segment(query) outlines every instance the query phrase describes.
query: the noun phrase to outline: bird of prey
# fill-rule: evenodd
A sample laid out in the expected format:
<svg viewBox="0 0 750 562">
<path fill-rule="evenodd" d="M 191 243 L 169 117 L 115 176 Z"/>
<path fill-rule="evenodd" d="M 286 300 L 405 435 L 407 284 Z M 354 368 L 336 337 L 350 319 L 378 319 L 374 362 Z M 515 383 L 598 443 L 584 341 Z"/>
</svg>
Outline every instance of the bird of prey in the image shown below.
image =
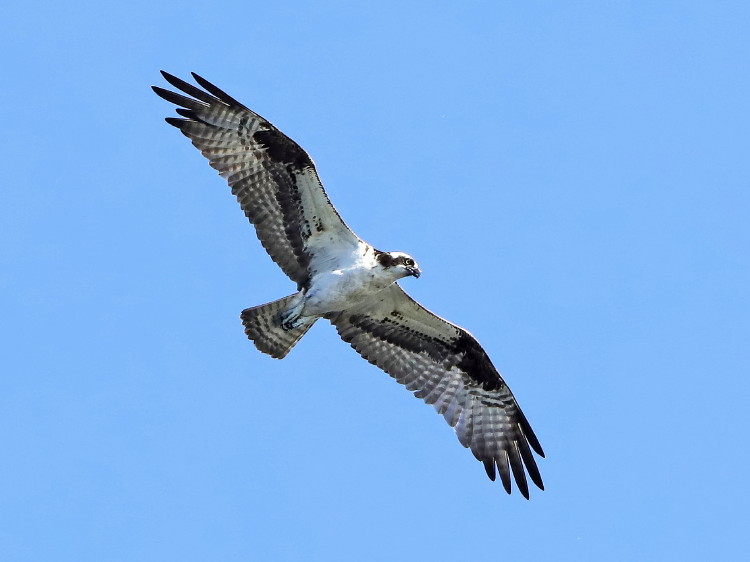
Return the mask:
<svg viewBox="0 0 750 562">
<path fill-rule="evenodd" d="M 532 451 L 543 457 L 543 450 L 511 391 L 476 339 L 467 331 L 430 312 L 413 299 L 396 282 L 404 277 L 419 277 L 421 272 L 416 260 L 406 253 L 381 251 L 360 239 L 343 221 L 325 193 L 312 159 L 301 147 L 272 124 L 206 80 L 192 73 L 200 88 L 162 71 L 164 79 L 183 94 L 152 86 L 157 95 L 176 105 L 180 118 L 166 117 L 166 121 L 180 130 L 227 181 L 265 250 L 297 286 L 296 293 L 276 301 L 241 311 L 241 318 L 246 334 L 259 350 L 276 358 L 283 358 L 319 318 L 332 322 L 341 337 L 365 359 L 383 370 L 440 413 L 455 431 L 459 441 L 483 463 L 490 480 L 498 475 L 506 492 L 511 493 L 511 473 L 521 494 L 528 499 L 529 493 L 525 472 L 540 489 L 544 487 Z"/>
</svg>

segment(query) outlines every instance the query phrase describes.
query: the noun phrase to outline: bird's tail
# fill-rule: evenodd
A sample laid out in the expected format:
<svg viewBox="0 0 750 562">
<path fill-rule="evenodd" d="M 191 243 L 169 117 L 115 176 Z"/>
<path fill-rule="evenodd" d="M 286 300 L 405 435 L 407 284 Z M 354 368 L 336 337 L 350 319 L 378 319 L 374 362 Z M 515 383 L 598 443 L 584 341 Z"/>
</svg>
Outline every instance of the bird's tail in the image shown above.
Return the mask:
<svg viewBox="0 0 750 562">
<path fill-rule="evenodd" d="M 258 350 L 279 359 L 284 358 L 315 322 L 318 318 L 312 317 L 307 319 L 298 327 L 288 329 L 282 328 L 280 316 L 294 304 L 293 300 L 296 294 L 265 304 L 243 310 L 241 314 L 242 322 L 245 328 L 245 332 L 249 339 L 253 341 Z"/>
</svg>

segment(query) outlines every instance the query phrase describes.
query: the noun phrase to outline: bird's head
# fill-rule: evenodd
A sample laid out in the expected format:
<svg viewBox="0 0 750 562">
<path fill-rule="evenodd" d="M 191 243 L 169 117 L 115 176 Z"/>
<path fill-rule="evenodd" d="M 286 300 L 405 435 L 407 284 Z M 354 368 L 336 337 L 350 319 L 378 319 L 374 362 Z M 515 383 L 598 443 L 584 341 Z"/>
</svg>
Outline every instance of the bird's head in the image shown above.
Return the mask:
<svg viewBox="0 0 750 562">
<path fill-rule="evenodd" d="M 397 279 L 409 276 L 413 276 L 417 278 L 421 275 L 421 271 L 415 260 L 408 254 L 401 252 L 378 252 L 376 256 L 378 263 L 386 269 L 393 272 Z"/>
</svg>

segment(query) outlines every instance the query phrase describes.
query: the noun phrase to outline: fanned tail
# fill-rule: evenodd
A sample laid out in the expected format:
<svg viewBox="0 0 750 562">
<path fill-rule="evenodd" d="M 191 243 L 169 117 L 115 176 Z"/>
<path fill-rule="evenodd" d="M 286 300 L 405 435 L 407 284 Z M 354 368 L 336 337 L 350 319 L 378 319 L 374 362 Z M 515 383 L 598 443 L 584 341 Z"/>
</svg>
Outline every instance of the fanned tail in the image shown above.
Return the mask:
<svg viewBox="0 0 750 562">
<path fill-rule="evenodd" d="M 284 358 L 315 322 L 318 319 L 313 317 L 308 319 L 298 327 L 287 330 L 281 327 L 280 315 L 292 305 L 295 294 L 266 304 L 243 310 L 241 314 L 242 322 L 245 328 L 245 332 L 248 337 L 260 351 L 278 359 Z"/>
</svg>

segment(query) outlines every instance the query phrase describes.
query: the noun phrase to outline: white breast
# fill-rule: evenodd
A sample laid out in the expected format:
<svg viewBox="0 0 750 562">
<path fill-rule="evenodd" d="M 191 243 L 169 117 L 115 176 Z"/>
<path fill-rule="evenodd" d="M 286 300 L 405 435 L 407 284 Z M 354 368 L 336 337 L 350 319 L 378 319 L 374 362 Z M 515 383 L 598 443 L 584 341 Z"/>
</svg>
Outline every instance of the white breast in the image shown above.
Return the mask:
<svg viewBox="0 0 750 562">
<path fill-rule="evenodd" d="M 348 252 L 336 259 L 332 270 L 317 273 L 312 278 L 309 287 L 305 293 L 303 315 L 308 316 L 321 316 L 329 312 L 340 311 L 355 305 L 392 284 L 396 279 L 393 271 L 384 269 L 376 262 L 373 248 L 364 245 L 353 252 Z"/>
</svg>

